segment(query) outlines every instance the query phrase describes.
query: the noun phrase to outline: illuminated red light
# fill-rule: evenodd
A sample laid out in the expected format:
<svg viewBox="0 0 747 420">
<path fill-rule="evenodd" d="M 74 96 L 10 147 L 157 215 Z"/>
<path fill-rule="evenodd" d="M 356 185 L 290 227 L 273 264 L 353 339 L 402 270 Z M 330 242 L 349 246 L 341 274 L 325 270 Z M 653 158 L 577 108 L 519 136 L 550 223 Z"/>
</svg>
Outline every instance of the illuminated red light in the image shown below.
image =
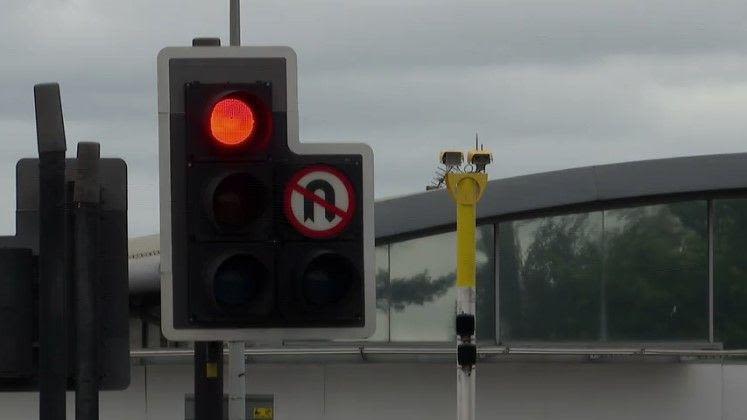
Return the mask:
<svg viewBox="0 0 747 420">
<path fill-rule="evenodd" d="M 238 99 L 231 98 L 223 99 L 216 103 L 212 110 L 210 118 L 210 130 L 213 137 L 220 143 L 231 146 L 238 145 L 250 138 L 255 128 L 255 119 L 251 107 L 246 103 Z"/>
</svg>

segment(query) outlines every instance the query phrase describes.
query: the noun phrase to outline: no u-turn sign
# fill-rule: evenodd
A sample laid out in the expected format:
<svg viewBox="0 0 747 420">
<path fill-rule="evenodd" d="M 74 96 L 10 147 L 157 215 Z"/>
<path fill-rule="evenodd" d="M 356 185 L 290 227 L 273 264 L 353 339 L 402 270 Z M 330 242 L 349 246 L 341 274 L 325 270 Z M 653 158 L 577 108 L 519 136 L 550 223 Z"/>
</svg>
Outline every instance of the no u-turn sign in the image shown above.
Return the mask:
<svg viewBox="0 0 747 420">
<path fill-rule="evenodd" d="M 340 171 L 328 165 L 313 165 L 296 172 L 285 187 L 284 202 L 284 211 L 289 221 L 301 234 L 313 238 L 329 238 L 339 235 L 350 223 L 356 211 L 355 206 L 356 201 L 354 188 L 347 176 Z"/>
</svg>

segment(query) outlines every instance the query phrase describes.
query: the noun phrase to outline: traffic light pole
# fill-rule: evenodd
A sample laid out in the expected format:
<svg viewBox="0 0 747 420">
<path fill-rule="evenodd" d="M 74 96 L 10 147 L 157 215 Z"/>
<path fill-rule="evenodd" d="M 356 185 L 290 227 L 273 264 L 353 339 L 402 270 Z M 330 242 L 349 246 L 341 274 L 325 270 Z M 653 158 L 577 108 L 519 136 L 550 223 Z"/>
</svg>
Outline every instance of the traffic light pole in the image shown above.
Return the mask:
<svg viewBox="0 0 747 420">
<path fill-rule="evenodd" d="M 194 368 L 195 420 L 219 420 L 223 419 L 223 343 L 219 341 L 202 342 L 198 341 L 194 343 Z"/>
<path fill-rule="evenodd" d="M 39 160 L 39 351 L 39 416 L 41 420 L 65 420 L 66 412 L 67 351 L 66 276 L 66 258 L 65 175 L 65 157 L 66 145 L 59 87 L 56 83 L 34 85 L 34 89 Z"/>
<path fill-rule="evenodd" d="M 77 152 L 78 164 L 77 177 L 75 181 L 73 202 L 74 210 L 74 272 L 76 343 L 75 368 L 75 420 L 99 420 L 98 348 L 98 328 L 96 304 L 97 300 L 96 294 L 98 275 L 97 261 L 100 212 L 100 188 L 98 170 L 100 147 L 98 143 L 79 143 Z"/>
<path fill-rule="evenodd" d="M 240 37 L 240 0 L 230 0 L 229 9 L 229 46 L 240 46 L 241 42 Z"/>
<path fill-rule="evenodd" d="M 457 420 L 475 420 L 475 369 L 476 355 L 475 332 L 475 311 L 476 295 L 475 291 L 476 269 L 476 206 L 484 192 L 487 181 L 487 175 L 481 172 L 476 173 L 449 173 L 446 177 L 446 183 L 449 191 L 456 204 L 457 216 L 457 245 L 456 249 L 457 263 L 457 323 Z"/>
<path fill-rule="evenodd" d="M 245 342 L 241 341 L 231 341 L 229 344 L 229 397 L 229 420 L 246 420 L 246 364 L 244 352 L 245 346 Z"/>
<path fill-rule="evenodd" d="M 246 363 L 244 355 L 245 342 L 241 341 L 229 341 L 229 400 L 228 404 L 229 420 L 246 420 Z M 229 42 L 230 46 L 241 46 L 240 21 L 240 0 L 229 0 L 229 11 L 230 15 L 229 22 L 229 31 L 230 35 Z"/>
</svg>

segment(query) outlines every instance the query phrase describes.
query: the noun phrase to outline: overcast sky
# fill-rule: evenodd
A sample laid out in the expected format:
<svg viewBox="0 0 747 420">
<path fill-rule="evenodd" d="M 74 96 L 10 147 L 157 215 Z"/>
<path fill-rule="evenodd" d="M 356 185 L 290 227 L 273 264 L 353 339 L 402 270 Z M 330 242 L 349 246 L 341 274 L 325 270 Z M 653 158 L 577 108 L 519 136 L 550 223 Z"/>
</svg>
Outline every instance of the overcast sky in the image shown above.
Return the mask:
<svg viewBox="0 0 747 420">
<path fill-rule="evenodd" d="M 488 173 L 495 178 L 595 164 L 673 156 L 747 151 L 747 1 L 687 0 L 609 1 L 591 0 L 543 1 L 371 0 L 325 1 L 297 0 L 242 0 L 242 43 L 293 46 L 299 63 L 300 136 L 302 141 L 364 141 L 374 148 L 376 159 L 376 194 L 378 198 L 422 191 L 435 169 L 438 150 L 450 147 L 469 148 L 477 131 L 496 158 Z M 0 16 L 0 172 L 0 232 L 14 232 L 14 166 L 16 159 L 36 154 L 32 87 L 37 82 L 59 81 L 62 87 L 69 155 L 74 154 L 76 141 L 100 141 L 103 155 L 124 157 L 129 165 L 130 234 L 137 235 L 157 232 L 156 53 L 164 46 L 189 45 L 194 36 L 220 36 L 227 44 L 228 0 L 3 0 Z"/>
</svg>

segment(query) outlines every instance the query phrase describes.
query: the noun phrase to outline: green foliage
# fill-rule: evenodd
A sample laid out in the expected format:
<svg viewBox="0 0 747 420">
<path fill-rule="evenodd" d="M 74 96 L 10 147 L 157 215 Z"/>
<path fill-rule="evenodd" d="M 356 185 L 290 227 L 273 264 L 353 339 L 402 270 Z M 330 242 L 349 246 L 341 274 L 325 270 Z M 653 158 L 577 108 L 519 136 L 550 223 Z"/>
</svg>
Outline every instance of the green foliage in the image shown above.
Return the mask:
<svg viewBox="0 0 747 420">
<path fill-rule="evenodd" d="M 747 251 L 747 199 L 732 199 L 730 200 L 716 200 L 715 205 L 716 220 L 715 265 L 715 316 L 717 339 L 722 342 L 726 348 L 747 348 L 747 259 L 745 255 Z"/>
<path fill-rule="evenodd" d="M 606 230 L 607 253 L 604 270 L 605 276 L 610 340 L 708 340 L 708 297 L 707 210 L 705 202 L 700 201 L 671 205 L 666 205 L 607 211 L 608 217 L 619 219 L 619 227 Z"/>
<path fill-rule="evenodd" d="M 501 225 L 500 285 L 501 289 L 501 329 L 503 336 L 516 340 L 537 340 L 550 341 L 594 339 L 597 335 L 599 323 L 599 304 L 600 250 L 594 236 L 587 233 L 594 220 L 593 215 L 585 214 L 546 218 L 533 223 L 538 225 L 534 235 L 534 240 L 523 259 L 517 236 L 518 232 L 509 223 Z M 513 246 L 508 242 L 513 239 Z"/>
<path fill-rule="evenodd" d="M 427 269 L 420 273 L 406 278 L 395 278 L 390 280 L 389 295 L 390 308 L 397 311 L 403 311 L 407 306 L 414 305 L 423 305 L 436 299 L 444 295 L 455 283 L 455 274 L 451 273 L 445 276 L 441 276 L 434 279 L 430 276 Z"/>
<path fill-rule="evenodd" d="M 544 218 L 529 221 L 505 223 L 500 226 L 500 298 L 502 338 L 513 340 L 571 341 L 610 340 L 614 341 L 669 340 L 706 340 L 708 335 L 707 210 L 705 201 L 692 201 L 683 203 L 640 207 Z M 525 250 L 521 249 L 522 241 L 528 245 Z"/>
</svg>

